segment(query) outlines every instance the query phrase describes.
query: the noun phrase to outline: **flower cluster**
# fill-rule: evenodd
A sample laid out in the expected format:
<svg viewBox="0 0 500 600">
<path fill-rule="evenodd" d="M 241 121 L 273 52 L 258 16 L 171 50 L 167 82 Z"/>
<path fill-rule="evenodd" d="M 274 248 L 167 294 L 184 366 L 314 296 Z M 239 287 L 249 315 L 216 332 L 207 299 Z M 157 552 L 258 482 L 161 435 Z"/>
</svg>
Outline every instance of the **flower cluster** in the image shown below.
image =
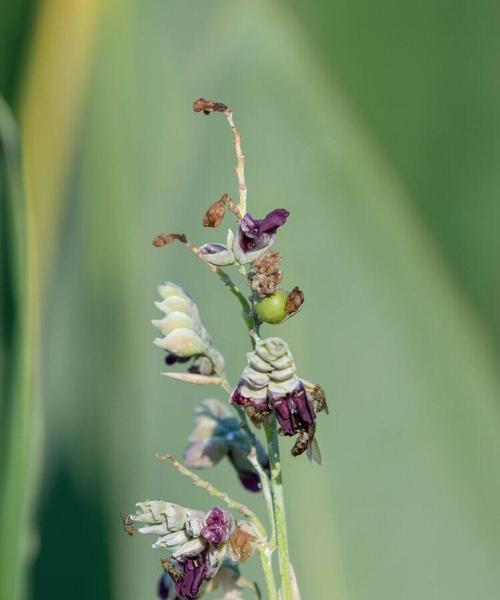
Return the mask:
<svg viewBox="0 0 500 600">
<path fill-rule="evenodd" d="M 247 365 L 243 371 L 239 382 L 231 396 L 231 403 L 244 407 L 247 413 L 256 424 L 260 423 L 271 415 L 275 415 L 285 436 L 299 436 L 292 450 L 292 454 L 297 455 L 309 449 L 311 453 L 316 449 L 315 437 L 317 408 L 313 391 L 318 387 L 298 377 L 294 360 L 287 343 L 280 338 L 270 337 L 256 342 L 255 350 L 247 354 Z"/>
<path fill-rule="evenodd" d="M 262 488 L 259 476 L 250 462 L 248 456 L 252 449 L 252 441 L 246 430 L 241 427 L 241 423 L 229 407 L 214 399 L 207 399 L 196 408 L 194 417 L 195 427 L 188 439 L 188 446 L 185 453 L 185 465 L 191 468 L 211 468 L 227 457 L 235 469 L 242 484 L 248 491 L 257 492 Z M 265 472 L 269 472 L 269 460 L 259 441 L 255 440 L 257 459 Z"/>
<path fill-rule="evenodd" d="M 236 523 L 230 513 L 223 509 L 216 507 L 205 513 L 201 511 L 185 508 L 176 504 L 158 500 L 137 503 L 137 512 L 128 517 L 140 534 L 152 534 L 158 536 L 152 548 L 167 548 L 171 553 L 171 557 L 163 561 L 164 568 L 175 583 L 175 594 L 183 600 L 192 600 L 198 597 L 202 586 L 216 576 L 226 558 L 241 562 L 247 559 L 253 548 L 254 537 L 249 531 L 252 527 L 246 522 Z"/>
<path fill-rule="evenodd" d="M 224 370 L 224 359 L 218 350 L 214 348 L 207 331 L 201 321 L 198 309 L 196 305 L 184 289 L 174 283 L 168 282 L 157 287 L 162 300 L 155 303 L 156 307 L 166 315 L 161 319 L 151 321 L 163 336 L 154 340 L 155 345 L 167 351 L 166 362 L 169 366 L 176 363 L 185 363 L 193 359 L 189 371 L 193 373 L 200 373 L 207 376 L 218 370 Z"/>
<path fill-rule="evenodd" d="M 224 113 L 233 135 L 237 162 L 235 170 L 238 179 L 239 201 L 237 206 L 227 192 L 208 208 L 203 219 L 203 227 L 219 227 L 228 208 L 237 221 L 237 230 L 229 229 L 225 243 L 210 242 L 197 247 L 182 233 L 159 234 L 152 242 L 157 248 L 180 242 L 216 274 L 238 300 L 250 334 L 253 350 L 247 354 L 247 363 L 235 388 L 231 385 L 224 371 L 225 359 L 214 346 L 201 320 L 197 306 L 186 291 L 178 285 L 168 282 L 157 287 L 162 300 L 155 303 L 164 316 L 151 322 L 162 334 L 153 342 L 167 353 L 165 359 L 168 365 L 189 363 L 187 372 L 168 371 L 165 375 L 188 383 L 220 385 L 229 396 L 227 405 L 215 399 L 206 399 L 195 408 L 193 430 L 188 439 L 183 465 L 168 453 L 158 458 L 170 461 L 181 474 L 248 520 L 236 522 L 228 510 L 219 507 L 203 512 L 160 500 L 139 502 L 135 514 L 123 516 L 123 525 L 129 536 L 138 532 L 157 536 L 152 547 L 168 551 L 170 556 L 162 560 L 164 571 L 158 585 L 158 596 L 165 600 L 193 600 L 216 589 L 222 590 L 225 600 L 241 600 L 243 588 L 261 598 L 259 587 L 240 576 L 239 567 L 258 548 L 267 590 L 266 598 L 300 598 L 290 561 L 286 529 L 282 473 L 279 449 L 279 434 L 295 438 L 291 452 L 294 457 L 306 452 L 309 459 L 321 460 L 316 438 L 317 414 L 327 410 L 324 390 L 299 376 L 288 344 L 280 337 L 259 337 L 262 324 L 280 324 L 298 312 L 304 304 L 304 294 L 296 285 L 290 292 L 282 288 L 281 254 L 271 249 L 289 216 L 288 210 L 277 207 L 261 219 L 255 218 L 247 211 L 247 190 L 240 136 L 234 124 L 232 113 L 225 104 L 200 98 L 193 105 L 195 112 L 207 114 Z M 251 510 L 190 470 L 214 467 L 226 458 L 230 462 L 243 486 L 251 492 L 263 491 L 271 533 Z M 264 426 L 269 456 L 252 432 L 247 415 L 256 427 Z M 281 587 L 277 589 L 273 571 L 272 552 L 277 545 Z M 232 265 L 237 276 L 243 275 L 249 294 L 242 293 L 229 274 Z"/>
<path fill-rule="evenodd" d="M 275 209 L 262 219 L 254 219 L 248 212 L 240 221 L 236 237 L 229 229 L 226 245 L 217 243 L 209 243 L 201 246 L 200 250 L 205 260 L 210 263 L 219 266 L 226 266 L 236 263 L 241 265 L 253 262 L 265 254 L 275 242 L 278 228 L 284 225 L 289 215 L 288 211 L 284 209 Z"/>
</svg>

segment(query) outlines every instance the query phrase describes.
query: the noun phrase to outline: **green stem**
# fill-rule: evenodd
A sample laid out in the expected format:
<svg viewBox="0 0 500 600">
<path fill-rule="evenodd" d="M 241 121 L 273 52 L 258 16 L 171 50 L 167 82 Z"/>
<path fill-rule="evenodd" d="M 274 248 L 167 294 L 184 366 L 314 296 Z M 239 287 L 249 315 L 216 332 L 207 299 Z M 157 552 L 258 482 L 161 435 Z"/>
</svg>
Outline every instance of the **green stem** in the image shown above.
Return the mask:
<svg viewBox="0 0 500 600">
<path fill-rule="evenodd" d="M 265 425 L 271 464 L 271 489 L 272 503 L 266 502 L 269 513 L 269 517 L 274 526 L 272 539 L 277 541 L 282 587 L 280 600 L 292 600 L 289 568 L 288 549 L 283 492 L 281 484 L 281 465 L 279 457 L 279 445 L 276 422 Z M 253 308 L 249 301 L 234 283 L 228 274 L 220 268 L 205 261 L 198 248 L 187 241 L 186 246 L 220 278 L 224 284 L 238 300 L 242 308 L 242 316 L 249 332 L 259 334 L 260 323 L 255 317 Z M 259 554 L 268 592 L 269 600 L 278 600 L 272 565 L 272 549 L 267 545 L 259 545 Z M 237 407 L 243 425 L 250 434 L 254 441 L 256 436 L 251 432 L 245 412 L 241 407 Z M 220 374 L 223 380 L 222 387 L 231 394 L 231 388 L 224 374 Z M 250 334 L 252 345 L 255 348 L 255 338 Z M 267 436 L 269 427 L 273 430 L 271 437 Z"/>
<path fill-rule="evenodd" d="M 281 469 L 281 465 L 277 421 L 274 419 L 265 423 L 264 426 L 268 448 L 271 471 L 271 489 L 274 506 L 274 513 L 281 582 L 281 600 L 293 600 L 289 566 L 290 562 L 289 555 L 284 498 Z"/>
</svg>

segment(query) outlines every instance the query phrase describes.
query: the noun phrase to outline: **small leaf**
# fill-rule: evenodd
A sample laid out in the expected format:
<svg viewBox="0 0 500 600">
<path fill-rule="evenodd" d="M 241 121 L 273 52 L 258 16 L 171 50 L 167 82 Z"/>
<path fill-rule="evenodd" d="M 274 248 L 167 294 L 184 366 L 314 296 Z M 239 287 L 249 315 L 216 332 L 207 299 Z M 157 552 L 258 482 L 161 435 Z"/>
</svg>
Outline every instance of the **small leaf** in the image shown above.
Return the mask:
<svg viewBox="0 0 500 600">
<path fill-rule="evenodd" d="M 204 375 L 187 373 L 171 372 L 164 372 L 161 374 L 180 381 L 202 385 L 220 385 L 222 381 L 221 377 L 215 376 L 208 376 Z"/>
</svg>

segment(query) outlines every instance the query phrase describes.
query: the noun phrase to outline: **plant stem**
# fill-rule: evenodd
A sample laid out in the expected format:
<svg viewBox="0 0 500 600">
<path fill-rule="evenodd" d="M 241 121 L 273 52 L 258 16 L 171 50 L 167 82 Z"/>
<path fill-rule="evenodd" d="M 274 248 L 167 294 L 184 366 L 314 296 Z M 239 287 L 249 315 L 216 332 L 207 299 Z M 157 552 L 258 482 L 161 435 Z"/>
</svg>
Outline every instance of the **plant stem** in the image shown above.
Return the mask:
<svg viewBox="0 0 500 600">
<path fill-rule="evenodd" d="M 256 451 L 255 444 L 248 456 L 249 461 L 259 476 L 261 482 L 262 490 L 264 497 L 272 531 L 272 536 L 269 542 L 270 549 L 273 550 L 276 544 L 276 529 L 274 517 L 274 508 L 269 478 L 259 462 Z"/>
<path fill-rule="evenodd" d="M 281 465 L 277 424 L 276 420 L 274 419 L 264 424 L 271 468 L 271 489 L 274 507 L 274 513 L 281 582 L 281 600 L 292 600 L 292 589 L 289 564 L 290 565 L 285 510 L 284 496 L 282 482 Z"/>
<path fill-rule="evenodd" d="M 238 210 L 241 218 L 243 218 L 246 213 L 247 197 L 247 187 L 244 174 L 244 157 L 241 146 L 241 138 L 234 123 L 232 110 L 231 112 L 228 108 L 225 113 L 227 121 L 233 134 L 237 163 L 235 170 L 238 179 L 239 201 Z"/>
<path fill-rule="evenodd" d="M 242 308 L 242 317 L 246 324 L 249 331 L 251 331 L 254 325 L 254 321 L 252 315 L 252 308 L 248 300 L 225 271 L 218 267 L 207 262 L 202 255 L 199 248 L 187 240 L 184 245 L 203 262 L 211 271 L 215 273 L 229 290 L 238 300 Z"/>
</svg>

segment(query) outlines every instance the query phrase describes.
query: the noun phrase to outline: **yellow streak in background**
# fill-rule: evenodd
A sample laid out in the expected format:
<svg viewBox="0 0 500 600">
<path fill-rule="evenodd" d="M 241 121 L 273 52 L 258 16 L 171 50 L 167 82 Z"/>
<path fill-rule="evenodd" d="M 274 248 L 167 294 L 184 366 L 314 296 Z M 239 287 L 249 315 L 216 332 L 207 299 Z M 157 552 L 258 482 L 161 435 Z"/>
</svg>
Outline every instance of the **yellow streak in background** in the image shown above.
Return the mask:
<svg viewBox="0 0 500 600">
<path fill-rule="evenodd" d="M 27 193 L 31 206 L 36 236 L 34 241 L 37 249 L 42 288 L 48 273 L 58 237 L 58 231 L 77 132 L 79 128 L 87 84 L 95 43 L 102 0 L 43 0 L 40 6 L 35 26 L 21 101 L 20 117 L 24 154 Z"/>
</svg>

